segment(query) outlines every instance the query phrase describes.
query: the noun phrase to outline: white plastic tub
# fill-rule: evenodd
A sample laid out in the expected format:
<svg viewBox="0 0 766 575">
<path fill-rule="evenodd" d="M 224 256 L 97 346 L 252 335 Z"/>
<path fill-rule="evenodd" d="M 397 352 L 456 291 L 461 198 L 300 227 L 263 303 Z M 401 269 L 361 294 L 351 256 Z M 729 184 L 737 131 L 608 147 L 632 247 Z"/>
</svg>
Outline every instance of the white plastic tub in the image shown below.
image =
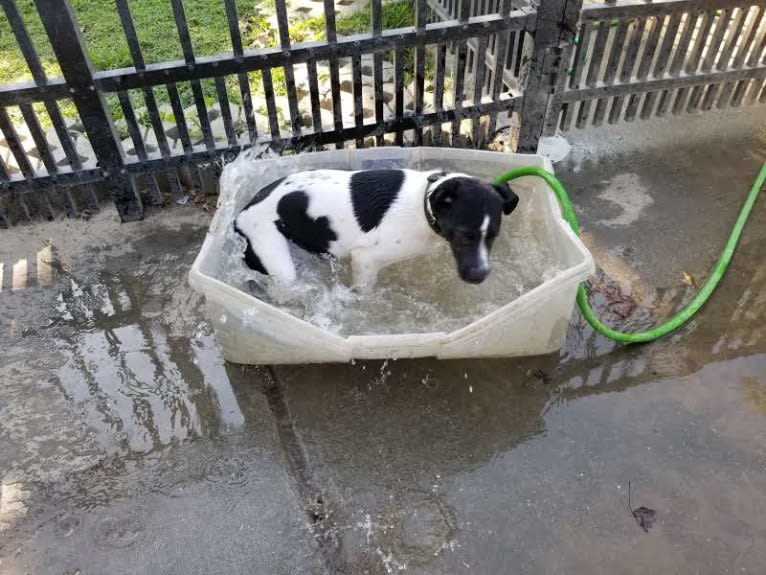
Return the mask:
<svg viewBox="0 0 766 575">
<path fill-rule="evenodd" d="M 537 355 L 553 352 L 562 345 L 575 301 L 577 286 L 594 273 L 594 263 L 591 255 L 562 218 L 555 196 L 540 179 L 528 179 L 530 187 L 519 194 L 522 202 L 533 202 L 534 213 L 544 215 L 542 237 L 565 263 L 564 269 L 537 287 L 510 301 L 501 301 L 491 313 L 454 331 L 429 333 L 341 336 L 320 328 L 215 278 L 212 271 L 223 256 L 224 235 L 234 215 L 262 185 L 295 171 L 315 168 L 362 169 L 385 167 L 408 167 L 418 169 L 444 168 L 462 171 L 490 179 L 517 167 L 533 165 L 552 171 L 551 162 L 539 156 L 440 148 L 378 148 L 366 150 L 340 150 L 254 161 L 265 181 L 250 183 L 250 193 L 238 197 L 231 191 L 242 187 L 242 172 L 224 168 L 220 184 L 219 206 L 201 250 L 191 269 L 190 285 L 206 297 L 207 310 L 226 359 L 234 363 L 251 364 L 278 364 L 348 362 L 352 359 L 411 358 L 418 357 L 463 358 Z"/>
</svg>

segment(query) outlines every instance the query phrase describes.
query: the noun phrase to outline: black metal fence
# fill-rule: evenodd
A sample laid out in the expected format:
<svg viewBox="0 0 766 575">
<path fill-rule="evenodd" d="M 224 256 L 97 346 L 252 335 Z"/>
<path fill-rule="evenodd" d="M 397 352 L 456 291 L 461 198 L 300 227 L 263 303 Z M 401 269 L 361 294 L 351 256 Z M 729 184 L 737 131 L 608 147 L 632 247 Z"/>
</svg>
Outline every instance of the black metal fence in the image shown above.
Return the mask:
<svg viewBox="0 0 766 575">
<path fill-rule="evenodd" d="M 640 0 L 626 0 L 610 5 L 585 5 L 582 10 L 577 43 L 572 49 L 568 75 L 561 75 L 549 121 L 549 132 L 557 127 L 566 131 L 574 124 L 577 128 L 659 116 L 766 103 L 766 4 L 761 0 L 655 0 L 650 3 Z"/>
<path fill-rule="evenodd" d="M 246 44 L 236 0 L 221 0 L 232 48 L 227 54 L 196 54 L 184 0 L 167 0 L 183 59 L 148 63 L 128 0 L 103 0 L 114 4 L 131 67 L 95 71 L 69 0 L 32 0 L 62 77 L 49 78 L 18 5 L 31 0 L 0 0 L 9 28 L 31 76 L 31 82 L 0 86 L 0 228 L 42 216 L 86 214 L 98 209 L 100 199 L 112 198 L 123 222 L 141 218 L 146 206 L 193 199 L 214 182 L 213 166 L 254 144 L 265 144 L 281 154 L 330 146 L 412 145 L 485 146 L 498 131 L 516 127 L 514 147 L 521 151 L 535 151 L 540 136 L 571 127 L 600 123 L 608 112 L 609 121 L 647 117 L 670 107 L 675 111 L 766 101 L 766 6 L 755 0 L 621 0 L 583 6 L 583 0 L 412 0 L 408 5 L 413 17 L 404 26 L 386 27 L 387 0 L 371 0 L 364 7 L 369 27 L 340 33 L 335 10 L 357 0 L 313 0 L 322 7 L 321 32 L 316 38 L 295 37 L 287 0 L 274 2 L 274 40 L 258 47 Z"/>
<path fill-rule="evenodd" d="M 183 0 L 170 0 L 184 60 L 146 65 L 127 0 L 114 0 L 133 63 L 131 68 L 94 72 L 69 0 L 33 0 L 64 77 L 48 79 L 14 0 L 0 0 L 1 5 L 33 78 L 32 83 L 0 87 L 0 129 L 8 148 L 0 163 L 0 227 L 29 218 L 35 210 L 53 218 L 59 209 L 70 215 L 97 208 L 100 187 L 106 183 L 123 221 L 142 218 L 144 205 L 182 199 L 203 189 L 205 175 L 198 169 L 262 141 L 278 151 L 314 149 L 329 145 L 484 145 L 487 135 L 495 131 L 499 116 L 506 119 L 521 106 L 520 90 L 509 91 L 506 59 L 494 59 L 491 66 L 469 57 L 469 44 L 474 54 L 487 52 L 489 44 L 504 53 L 510 36 L 534 33 L 535 12 L 512 9 L 512 0 L 495 1 L 494 11 L 473 15 L 471 0 L 455 3 L 455 16 L 444 19 L 422 0 L 414 1 L 414 25 L 396 29 L 383 28 L 383 0 L 371 0 L 370 31 L 342 37 L 336 31 L 334 0 L 324 0 L 324 40 L 298 43 L 291 40 L 286 1 L 276 1 L 277 46 L 245 50 L 234 0 L 223 0 L 228 21 L 232 53 L 197 57 L 191 40 Z M 112 93 L 118 97 L 129 137 L 121 140 L 104 98 Z M 59 108 L 62 103 L 73 103 L 83 132 L 74 137 Z M 18 108 L 34 150 L 30 150 L 7 111 Z M 258 109 L 253 102 L 253 82 L 260 82 L 264 105 Z M 52 128 L 46 133 L 39 120 L 37 103 L 42 103 Z M 195 109 L 184 108 L 178 90 L 191 90 Z M 202 82 L 213 82 L 217 97 L 214 103 L 204 96 Z M 172 126 L 158 104 L 160 91 L 172 110 Z M 137 117 L 135 101 L 145 103 L 144 118 Z M 232 85 L 236 86 L 237 105 L 232 103 Z M 319 92 L 328 88 L 326 101 Z"/>
</svg>

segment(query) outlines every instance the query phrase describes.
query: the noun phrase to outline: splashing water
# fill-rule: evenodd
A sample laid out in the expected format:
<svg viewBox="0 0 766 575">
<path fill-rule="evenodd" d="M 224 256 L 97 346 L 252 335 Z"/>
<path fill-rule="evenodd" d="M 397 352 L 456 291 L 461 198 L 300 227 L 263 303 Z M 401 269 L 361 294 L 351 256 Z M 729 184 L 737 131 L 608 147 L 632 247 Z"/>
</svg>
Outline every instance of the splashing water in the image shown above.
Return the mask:
<svg viewBox="0 0 766 575">
<path fill-rule="evenodd" d="M 455 263 L 446 240 L 434 253 L 382 269 L 377 284 L 370 293 L 362 294 L 350 290 L 350 262 L 314 256 L 291 245 L 291 253 L 295 262 L 298 280 L 290 287 L 247 268 L 242 259 L 245 242 L 233 229 L 231 223 L 239 208 L 261 187 L 279 176 L 253 172 L 253 163 L 236 162 L 227 168 L 231 173 L 221 181 L 221 188 L 232 186 L 236 191 L 227 193 L 219 208 L 223 230 L 218 232 L 223 257 L 210 272 L 214 277 L 261 300 L 331 332 L 342 335 L 447 332 L 466 326 L 552 278 L 566 267 L 544 239 L 546 227 L 536 212 L 534 202 L 526 201 L 523 183 L 514 187 L 521 198 L 519 206 L 511 216 L 505 217 L 490 258 L 494 270 L 481 285 L 466 284 L 459 279 Z M 300 161 L 293 160 L 300 170 Z"/>
</svg>

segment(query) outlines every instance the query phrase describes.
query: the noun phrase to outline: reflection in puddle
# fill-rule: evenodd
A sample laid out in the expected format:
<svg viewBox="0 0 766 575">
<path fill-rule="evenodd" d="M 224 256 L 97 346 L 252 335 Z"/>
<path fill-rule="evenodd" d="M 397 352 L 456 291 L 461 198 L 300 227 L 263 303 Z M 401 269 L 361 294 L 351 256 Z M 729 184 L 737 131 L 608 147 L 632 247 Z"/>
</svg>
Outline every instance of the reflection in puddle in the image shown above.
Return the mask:
<svg viewBox="0 0 766 575">
<path fill-rule="evenodd" d="M 245 420 L 230 383 L 214 338 L 204 323 L 196 326 L 195 333 L 182 337 L 172 336 L 162 309 L 155 311 L 154 306 L 141 305 L 142 301 L 151 300 L 162 308 L 171 303 L 169 295 L 151 284 L 157 279 L 139 269 L 131 276 L 102 273 L 95 281 L 81 282 L 70 276 L 62 279 L 63 288 L 56 298 L 56 315 L 49 320 L 50 328 L 63 335 L 57 347 L 70 358 L 56 375 L 61 389 L 83 414 L 102 445 L 110 451 L 134 453 L 148 453 L 188 439 L 213 435 L 228 429 L 241 427 Z M 182 282 L 185 268 L 178 258 L 166 259 L 168 275 Z M 148 259 L 142 264 L 152 270 L 158 263 Z"/>
</svg>

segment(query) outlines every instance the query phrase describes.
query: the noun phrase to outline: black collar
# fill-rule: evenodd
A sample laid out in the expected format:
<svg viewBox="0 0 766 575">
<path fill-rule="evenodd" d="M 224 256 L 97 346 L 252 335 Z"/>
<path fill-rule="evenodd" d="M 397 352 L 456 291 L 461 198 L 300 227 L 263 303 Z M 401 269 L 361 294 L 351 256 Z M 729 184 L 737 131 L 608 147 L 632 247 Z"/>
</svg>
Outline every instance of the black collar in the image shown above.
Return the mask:
<svg viewBox="0 0 766 575">
<path fill-rule="evenodd" d="M 443 232 L 436 218 L 433 213 L 433 208 L 430 202 L 431 192 L 432 194 L 431 185 L 438 180 L 447 174 L 444 172 L 436 172 L 428 176 L 427 180 L 427 184 L 424 195 L 424 211 L 427 222 L 430 228 L 439 236 L 443 236 Z"/>
</svg>

